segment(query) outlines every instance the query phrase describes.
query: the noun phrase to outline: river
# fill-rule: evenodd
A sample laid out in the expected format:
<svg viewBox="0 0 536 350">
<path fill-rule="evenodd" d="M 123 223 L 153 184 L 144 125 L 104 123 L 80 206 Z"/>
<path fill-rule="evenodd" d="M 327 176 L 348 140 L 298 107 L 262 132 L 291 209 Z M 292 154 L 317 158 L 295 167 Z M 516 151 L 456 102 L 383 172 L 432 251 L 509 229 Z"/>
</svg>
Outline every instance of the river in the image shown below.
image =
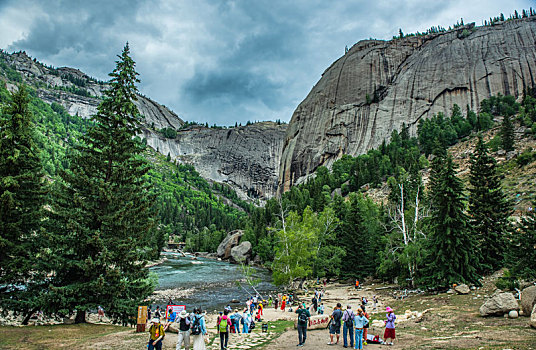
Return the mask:
<svg viewBox="0 0 536 350">
<path fill-rule="evenodd" d="M 242 306 L 254 291 L 246 282 L 240 266 L 213 259 L 201 258 L 194 260 L 189 256 L 185 258 L 179 254 L 166 252 L 162 255 L 168 259 L 161 264 L 150 268 L 150 270 L 158 275 L 159 281 L 156 291 L 168 290 L 172 289 L 181 296 L 177 298 L 173 298 L 173 302 L 178 305 L 186 305 L 187 310 L 191 310 L 197 306 L 207 311 L 220 310 L 234 299 L 240 300 Z M 254 268 L 254 277 L 262 280 L 255 288 L 266 298 L 268 294 L 276 289 L 271 282 L 271 275 L 267 270 Z M 237 285 L 236 281 L 242 281 L 243 289 Z M 158 304 L 167 304 L 167 298 Z M 230 305 L 234 307 L 235 303 Z"/>
</svg>

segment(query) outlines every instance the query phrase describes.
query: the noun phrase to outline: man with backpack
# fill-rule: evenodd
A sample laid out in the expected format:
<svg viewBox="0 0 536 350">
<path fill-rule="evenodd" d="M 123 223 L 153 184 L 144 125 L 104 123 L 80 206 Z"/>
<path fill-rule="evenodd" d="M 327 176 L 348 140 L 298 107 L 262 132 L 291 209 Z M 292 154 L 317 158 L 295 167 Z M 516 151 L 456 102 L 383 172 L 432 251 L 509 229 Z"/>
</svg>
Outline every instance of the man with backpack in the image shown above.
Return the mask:
<svg viewBox="0 0 536 350">
<path fill-rule="evenodd" d="M 161 350 L 162 348 L 162 341 L 165 336 L 164 326 L 161 324 L 159 318 L 153 318 L 151 322 L 152 324 L 149 329 L 150 337 L 150 339 L 148 343 L 148 350 Z"/>
<path fill-rule="evenodd" d="M 341 325 L 342 313 L 341 309 L 342 305 L 338 302 L 331 316 L 329 317 L 331 318 L 329 330 L 330 336 L 330 341 L 327 345 L 335 345 L 339 343 Z M 333 340 L 335 334 L 336 336 L 336 341 L 334 344 Z"/>
<path fill-rule="evenodd" d="M 190 327 L 191 323 L 186 310 L 182 310 L 179 316 L 179 326 L 178 339 L 176 347 L 176 350 L 180 350 L 183 343 L 185 350 L 189 350 L 190 346 Z"/>
<path fill-rule="evenodd" d="M 308 321 L 311 316 L 309 311 L 305 306 L 304 304 L 299 304 L 298 309 L 294 312 L 298 314 L 297 328 L 298 332 L 299 344 L 296 346 L 303 346 L 305 342 L 307 335 L 307 331 Z"/>
<path fill-rule="evenodd" d="M 353 348 L 354 346 L 354 330 L 353 323 L 355 315 L 352 310 L 350 305 L 348 305 L 347 308 L 343 314 L 342 318 L 343 324 L 343 340 L 344 346 L 346 349 L 348 345 L 347 338 L 347 334 L 349 335 L 350 341 L 350 347 Z"/>
<path fill-rule="evenodd" d="M 229 317 L 228 316 L 229 311 L 226 309 L 224 311 L 224 315 L 218 320 L 217 324 L 217 328 L 220 336 L 221 350 L 223 350 L 227 349 L 229 334 L 229 326 L 231 321 Z"/>
</svg>

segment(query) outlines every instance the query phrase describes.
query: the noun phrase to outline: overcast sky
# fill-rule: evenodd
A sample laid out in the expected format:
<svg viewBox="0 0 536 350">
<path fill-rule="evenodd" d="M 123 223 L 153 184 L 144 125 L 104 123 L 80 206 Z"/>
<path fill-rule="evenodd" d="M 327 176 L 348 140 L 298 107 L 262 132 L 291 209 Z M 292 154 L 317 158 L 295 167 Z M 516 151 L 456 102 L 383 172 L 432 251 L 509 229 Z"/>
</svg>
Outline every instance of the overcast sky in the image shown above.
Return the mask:
<svg viewBox="0 0 536 350">
<path fill-rule="evenodd" d="M 222 125 L 234 125 L 235 121 L 244 124 L 249 120 L 290 120 L 293 110 L 305 97 L 327 67 L 357 41 L 370 38 L 389 39 L 401 29 L 406 33 L 425 30 L 434 25 L 449 26 L 461 18 L 467 23 L 475 21 L 478 25 L 490 17 L 536 6 L 535 0 L 439 0 L 355 1 L 345 0 L 270 0 L 266 1 L 246 0 L 225 1 L 205 0 L 0 0 L 0 47 L 9 51 L 23 50 L 40 61 L 58 67 L 67 66 L 77 68 L 101 80 L 107 80 L 107 74 L 114 68 L 116 56 L 128 40 L 141 80 L 139 89 L 142 93 L 171 108 L 185 120 Z"/>
</svg>

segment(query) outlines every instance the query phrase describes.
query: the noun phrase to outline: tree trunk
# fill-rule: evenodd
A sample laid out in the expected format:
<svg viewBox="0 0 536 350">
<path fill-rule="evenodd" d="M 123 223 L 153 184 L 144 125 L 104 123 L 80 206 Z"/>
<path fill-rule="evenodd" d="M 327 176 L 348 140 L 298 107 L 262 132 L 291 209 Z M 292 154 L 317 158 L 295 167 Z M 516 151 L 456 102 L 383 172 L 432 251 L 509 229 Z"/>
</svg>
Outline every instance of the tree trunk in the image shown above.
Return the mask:
<svg viewBox="0 0 536 350">
<path fill-rule="evenodd" d="M 28 325 L 29 320 L 34 313 L 39 309 L 37 308 L 35 308 L 28 312 L 28 313 L 25 317 L 23 321 L 22 320 L 22 325 Z"/>
<path fill-rule="evenodd" d="M 84 323 L 86 323 L 86 312 L 84 311 L 82 311 L 78 310 L 75 319 L 75 324 Z"/>
</svg>

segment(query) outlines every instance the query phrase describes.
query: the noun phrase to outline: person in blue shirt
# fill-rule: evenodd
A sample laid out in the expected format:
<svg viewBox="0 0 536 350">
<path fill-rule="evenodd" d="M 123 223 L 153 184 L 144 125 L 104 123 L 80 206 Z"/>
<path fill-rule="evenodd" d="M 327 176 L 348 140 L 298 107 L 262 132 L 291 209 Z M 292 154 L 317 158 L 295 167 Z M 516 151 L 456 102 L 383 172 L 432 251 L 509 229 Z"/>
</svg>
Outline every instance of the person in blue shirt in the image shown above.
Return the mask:
<svg viewBox="0 0 536 350">
<path fill-rule="evenodd" d="M 192 326 L 198 319 L 198 321 L 200 325 L 201 333 L 197 335 L 191 335 L 194 350 L 206 350 L 204 337 L 207 333 L 205 320 L 200 308 L 196 308 L 195 310 L 194 308 L 194 314 L 192 318 Z"/>
<path fill-rule="evenodd" d="M 364 311 L 360 308 L 357 309 L 358 314 L 354 317 L 355 337 L 355 349 L 363 349 L 363 338 L 364 326 L 368 324 L 368 320 L 364 315 Z"/>
</svg>

